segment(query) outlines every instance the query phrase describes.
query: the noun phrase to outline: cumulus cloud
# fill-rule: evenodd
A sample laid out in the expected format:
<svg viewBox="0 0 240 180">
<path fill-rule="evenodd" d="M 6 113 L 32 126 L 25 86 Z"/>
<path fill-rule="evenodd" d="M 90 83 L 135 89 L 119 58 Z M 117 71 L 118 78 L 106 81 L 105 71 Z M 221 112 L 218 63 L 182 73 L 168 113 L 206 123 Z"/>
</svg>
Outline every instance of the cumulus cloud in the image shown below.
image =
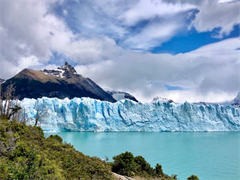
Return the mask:
<svg viewBox="0 0 240 180">
<path fill-rule="evenodd" d="M 78 66 L 77 68 L 78 72 L 86 75 L 92 78 L 105 87 L 111 89 L 111 88 L 123 90 L 131 92 L 139 97 L 143 100 L 147 100 L 151 99 L 155 96 L 160 96 L 172 98 L 173 100 L 180 101 L 188 100 L 193 101 L 201 101 L 205 100 L 212 101 L 224 101 L 226 97 L 231 98 L 240 90 L 240 74 L 238 70 L 240 67 L 240 55 L 239 50 L 235 50 L 240 46 L 240 41 L 238 38 L 234 38 L 210 45 L 201 48 L 191 52 L 177 55 L 128 52 L 121 56 L 108 61 L 86 66 Z M 165 87 L 165 85 L 170 85 L 184 87 L 184 90 L 168 91 Z"/>
<path fill-rule="evenodd" d="M 221 28 L 220 33 L 221 36 L 225 34 L 225 35 L 231 32 L 233 28 L 233 26 L 239 24 L 240 22 L 240 1 L 232 1 L 229 3 L 230 1 L 223 1 L 213 0 L 211 1 L 202 1 L 202 2 L 198 7 L 199 12 L 196 17 L 193 21 L 193 25 L 197 30 L 202 32 L 205 31 L 210 31 L 214 29 L 215 28 Z"/>
<path fill-rule="evenodd" d="M 54 13 L 50 12 L 51 6 L 57 1 L 40 1 L 22 0 L 17 3 L 13 3 L 10 1 L 4 0 L 0 2 L 1 11 L 0 28 L 0 47 L 1 51 L 0 55 L 1 61 L 1 65 L 6 65 L 8 62 L 12 64 L 12 70 L 8 72 L 0 72 L 1 77 L 5 78 L 19 71 L 23 66 L 27 67 L 44 65 L 48 62 L 54 51 L 59 52 L 68 56 L 78 63 L 83 63 L 92 62 L 108 56 L 105 50 L 115 45 L 113 40 L 106 37 L 98 37 L 86 38 L 72 32 L 62 19 L 58 18 Z M 30 59 L 34 56 L 34 61 L 30 60 L 25 59 Z M 108 53 L 115 53 L 111 51 Z"/>
<path fill-rule="evenodd" d="M 61 6 L 63 11 L 68 10 L 68 16 L 64 18 L 68 20 L 68 25 L 88 36 L 107 36 L 114 39 L 122 46 L 129 49 L 149 50 L 154 46 L 159 46 L 164 42 L 168 40 L 184 29 L 187 30 L 187 26 L 194 27 L 197 31 L 202 32 L 211 31 L 217 28 L 220 28 L 219 34 L 214 37 L 221 37 L 228 34 L 232 31 L 234 25 L 239 24 L 240 14 L 240 1 L 233 1 L 227 3 L 222 1 L 214 0 L 210 1 L 204 0 L 195 1 L 187 0 L 140 0 L 128 1 L 124 0 L 116 1 L 107 0 L 103 1 L 84 1 L 80 0 L 75 2 L 74 1 L 74 6 L 68 6 L 67 0 L 63 6 Z M 185 22 L 191 21 L 190 25 Z M 194 17 L 190 15 L 196 13 Z"/>
<path fill-rule="evenodd" d="M 235 2 L 240 0 L 218 0 L 218 3 L 230 3 Z"/>
<path fill-rule="evenodd" d="M 238 38 L 229 39 L 213 44 L 207 45 L 191 52 L 176 55 L 166 54 L 152 54 L 148 50 L 167 41 L 187 26 L 194 27 L 199 32 L 212 30 L 216 28 L 221 28 L 220 34 L 229 33 L 235 24 L 239 24 L 239 1 L 225 2 L 215 0 L 211 1 L 171 0 L 154 0 L 150 1 L 138 0 L 129 1 L 125 0 L 117 1 L 107 0 L 85 1 L 81 0 L 72 2 L 74 6 L 68 1 L 60 0 L 41 1 L 21 0 L 17 2 L 2 0 L 0 4 L 1 9 L 0 24 L 0 77 L 7 78 L 24 68 L 29 67 L 39 68 L 46 67 L 56 67 L 59 59 L 53 59 L 54 53 L 59 54 L 75 62 L 78 72 L 93 79 L 106 88 L 127 91 L 131 92 L 141 99 L 148 100 L 156 96 L 163 96 L 179 101 L 189 100 L 194 101 L 220 101 L 228 99 L 234 96 L 236 92 L 240 90 L 240 75 L 239 71 L 240 65 L 239 54 L 240 44 Z M 186 19 L 193 9 L 198 12 L 193 19 Z M 133 49 L 143 50 L 141 52 L 130 51 Z M 170 90 L 165 87 L 180 87 Z"/>
<path fill-rule="evenodd" d="M 152 22 L 154 23 L 149 23 L 143 30 L 136 34 L 134 34 L 121 43 L 126 47 L 133 49 L 147 50 L 152 48 L 164 42 L 170 38 L 181 28 L 181 24 L 174 22 L 168 23 L 170 22 L 160 22 L 162 23 Z"/>
<path fill-rule="evenodd" d="M 69 26 L 73 29 L 80 32 L 83 36 L 110 36 L 116 38 L 120 38 L 124 36 L 127 32 L 127 31 L 122 25 L 118 19 L 119 14 L 125 11 L 135 2 L 133 1 L 128 1 L 122 0 L 120 1 L 104 0 L 105 1 L 99 0 L 92 1 L 80 0 L 77 1 L 73 1 L 69 7 L 69 1 L 65 1 L 62 3 L 57 3 L 57 7 L 63 11 L 67 11 L 67 14 L 62 13 L 64 18 Z"/>
<path fill-rule="evenodd" d="M 98 36 L 102 35 L 110 37 L 116 40 L 122 47 L 130 49 L 139 49 L 144 51 L 149 49 L 156 45 L 158 45 L 174 36 L 186 23 L 187 14 L 183 13 L 193 9 L 195 6 L 191 4 L 173 3 L 166 2 L 159 0 L 140 0 L 128 1 L 124 0 L 118 1 L 101 1 L 79 1 L 74 4 L 74 7 L 69 7 L 69 11 L 73 12 L 68 14 L 70 15 L 66 19 L 73 19 L 77 20 L 73 22 L 69 20 L 69 25 L 78 30 L 83 34 Z"/>
<path fill-rule="evenodd" d="M 132 26 L 140 21 L 156 18 L 154 17 L 161 17 L 172 16 L 182 12 L 190 10 L 194 8 L 194 5 L 188 4 L 186 3 L 184 4 L 176 2 L 174 3 L 170 3 L 159 0 L 139 0 L 136 4 L 121 15 L 120 14 L 120 19 L 122 19 L 126 25 Z"/>
</svg>

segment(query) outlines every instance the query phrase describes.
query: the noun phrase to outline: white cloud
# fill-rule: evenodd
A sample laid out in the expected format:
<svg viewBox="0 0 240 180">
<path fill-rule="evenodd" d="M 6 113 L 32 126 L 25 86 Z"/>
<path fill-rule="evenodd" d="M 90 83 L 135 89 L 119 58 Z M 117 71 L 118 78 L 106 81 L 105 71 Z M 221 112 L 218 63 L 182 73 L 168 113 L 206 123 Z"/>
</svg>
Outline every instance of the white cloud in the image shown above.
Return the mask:
<svg viewBox="0 0 240 180">
<path fill-rule="evenodd" d="M 22 0 L 18 3 L 13 3 L 10 1 L 6 1 L 4 0 L 0 2 L 1 12 L 0 26 L 2 27 L 0 34 L 1 64 L 4 64 L 4 62 L 9 62 L 13 64 L 12 69 L 18 70 L 21 65 L 22 68 L 22 62 L 29 57 L 35 57 L 42 62 L 47 61 L 51 53 L 50 42 L 52 38 L 50 33 L 57 30 L 56 27 L 57 20 L 48 13 L 48 6 L 49 4 L 44 1 L 34 1 Z M 15 73 L 17 72 L 2 73 L 1 71 L 0 75 L 4 77 L 9 76 L 9 73 Z M 25 68 L 30 65 L 32 61 L 26 61 L 30 64 L 24 63 Z M 48 2 L 51 3 L 51 1 Z"/>
<path fill-rule="evenodd" d="M 23 0 L 14 3 L 4 0 L 0 2 L 1 11 L 0 24 L 0 77 L 7 78 L 23 68 L 30 67 L 39 67 L 47 65 L 53 50 L 70 58 L 78 64 L 77 69 L 83 75 L 91 77 L 106 88 L 124 90 L 131 92 L 142 99 L 150 99 L 155 96 L 164 96 L 179 101 L 189 100 L 194 101 L 218 101 L 230 98 L 240 89 L 240 75 L 239 70 L 240 66 L 239 53 L 240 44 L 237 38 L 227 40 L 217 43 L 208 45 L 191 52 L 177 55 L 134 52 L 119 47 L 111 37 L 118 37 L 126 47 L 148 49 L 171 38 L 184 26 L 184 17 L 182 13 L 195 7 L 200 10 L 193 23 L 198 31 L 207 31 L 217 27 L 222 27 L 222 32 L 228 33 L 238 21 L 238 12 L 239 2 L 233 3 L 218 3 L 210 1 L 204 1 L 189 5 L 193 1 L 186 1 L 179 3 L 174 3 L 170 1 L 104 1 L 100 0 L 94 1 L 83 1 L 80 5 L 83 9 L 76 14 L 79 19 L 78 24 L 82 31 L 77 33 L 72 31 L 64 20 L 51 12 L 51 5 L 58 1 L 39 1 Z M 135 33 L 128 29 L 143 20 L 149 20 L 149 24 Z M 185 90 L 166 91 L 165 85 L 180 86 Z M 64 16 L 68 17 L 73 12 L 65 8 Z M 145 8 L 144 14 L 141 8 Z M 49 65 L 50 68 L 56 65 Z M 61 0 L 60 4 L 65 3 Z"/>
<path fill-rule="evenodd" d="M 24 57 L 20 58 L 18 66 L 18 69 L 21 70 L 27 67 L 29 67 L 40 66 L 41 64 L 38 58 L 37 57 L 32 55 L 33 56 Z"/>
<path fill-rule="evenodd" d="M 238 70 L 240 67 L 239 50 L 235 50 L 240 46 L 240 41 L 238 38 L 234 38 L 206 46 L 191 52 L 177 55 L 140 53 L 132 52 L 126 52 L 121 56 L 112 58 L 111 60 L 90 65 L 84 66 L 77 66 L 78 72 L 90 77 L 108 89 L 116 89 L 128 91 L 136 95 L 142 100 L 149 100 L 156 96 L 168 97 L 176 101 L 221 101 L 231 99 L 240 89 L 240 74 Z M 165 89 L 164 85 L 171 85 L 183 87 L 185 90 L 169 91 Z"/>
<path fill-rule="evenodd" d="M 42 64 L 46 64 L 49 60 L 52 54 L 52 51 L 56 51 L 66 55 L 79 63 L 87 63 L 102 59 L 107 57 L 106 49 L 109 49 L 111 54 L 116 52 L 111 51 L 109 47 L 115 46 L 115 42 L 107 37 L 91 38 L 85 38 L 73 33 L 66 25 L 64 21 L 50 12 L 51 5 L 57 1 L 42 1 L 20 0 L 22 1 L 13 3 L 10 1 L 4 0 L 0 2 L 1 12 L 0 27 L 0 47 L 1 51 L 0 56 L 1 60 L 0 64 L 7 64 L 8 60 L 12 64 L 15 71 L 4 71 L 0 72 L 0 77 L 5 78 L 16 73 L 23 67 L 38 66 Z M 31 57 L 36 57 L 33 65 L 32 61 L 25 61 Z"/>
<path fill-rule="evenodd" d="M 117 18 L 120 14 L 126 10 L 134 1 L 115 1 L 109 0 L 81 1 L 75 1 L 72 7 L 67 6 L 68 2 L 69 1 L 65 1 L 68 12 L 68 16 L 67 16 L 70 20 L 75 19 L 70 24 L 76 29 L 80 31 L 81 34 L 88 36 L 109 36 L 117 38 L 121 38 L 127 33 L 126 29 L 122 26 Z M 64 7 L 65 3 L 64 5 L 61 7 Z"/>
<path fill-rule="evenodd" d="M 151 19 L 155 17 L 164 17 L 178 14 L 178 13 L 186 11 L 194 8 L 194 5 L 177 3 L 170 3 L 159 0 L 139 0 L 136 4 L 121 15 L 119 17 L 125 24 L 131 26 L 139 22 L 140 21 L 147 20 Z"/>
<path fill-rule="evenodd" d="M 69 9 L 72 13 L 69 18 L 77 20 L 71 24 L 83 34 L 94 36 L 104 35 L 117 40 L 124 48 L 133 49 L 138 49 L 147 50 L 153 46 L 158 45 L 172 37 L 186 24 L 185 20 L 186 16 L 183 12 L 193 9 L 194 5 L 178 3 L 170 3 L 159 0 L 140 0 L 128 1 L 124 0 L 116 1 L 101 1 L 81 1 Z M 138 22 L 147 21 L 147 25 L 138 25 Z"/>
<path fill-rule="evenodd" d="M 147 50 L 156 46 L 164 42 L 170 38 L 181 28 L 181 24 L 176 22 L 170 22 L 172 23 L 167 22 L 159 23 L 154 22 L 149 24 L 140 32 L 131 36 L 124 41 L 123 43 L 125 47 L 129 47 L 133 49 L 136 49 Z"/>
<path fill-rule="evenodd" d="M 240 0 L 218 0 L 218 3 L 230 3 L 235 2 Z"/>
<path fill-rule="evenodd" d="M 199 12 L 193 22 L 193 25 L 197 30 L 201 32 L 206 31 L 210 31 L 214 29 L 215 28 L 220 27 L 221 29 L 220 35 L 226 34 L 230 33 L 233 28 L 233 26 L 239 24 L 240 22 L 240 1 L 231 1 L 231 3 L 223 3 L 223 1 L 213 0 L 210 1 L 204 0 L 198 7 Z"/>
<path fill-rule="evenodd" d="M 62 11 L 67 11 L 68 13 L 64 15 L 66 19 L 70 20 L 69 24 L 79 31 L 81 35 L 88 37 L 96 37 L 98 38 L 104 36 L 115 39 L 125 48 L 147 50 L 154 46 L 159 46 L 164 42 L 168 40 L 182 30 L 187 28 L 186 20 L 190 18 L 189 14 L 194 13 L 190 10 L 200 10 L 191 24 L 199 31 L 210 31 L 218 27 L 222 28 L 219 37 L 230 32 L 235 24 L 239 23 L 239 2 L 225 3 L 220 3 L 216 0 L 209 1 L 205 0 L 194 1 L 184 0 L 138 0 L 130 1 L 122 0 L 118 1 L 104 0 L 105 1 L 99 0 L 96 1 L 76 1 L 72 6 L 68 6 L 68 1 L 64 1 L 62 7 Z M 138 25 L 139 22 L 143 22 L 146 21 L 148 25 Z"/>
</svg>

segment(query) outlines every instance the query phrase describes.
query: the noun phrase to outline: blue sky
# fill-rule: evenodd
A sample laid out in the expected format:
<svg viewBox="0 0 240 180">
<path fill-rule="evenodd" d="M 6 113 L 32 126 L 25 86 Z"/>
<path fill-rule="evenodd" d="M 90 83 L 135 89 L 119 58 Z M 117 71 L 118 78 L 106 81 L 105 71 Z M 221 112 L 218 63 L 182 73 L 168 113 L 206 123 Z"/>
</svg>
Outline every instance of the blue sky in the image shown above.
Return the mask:
<svg viewBox="0 0 240 180">
<path fill-rule="evenodd" d="M 239 27 L 239 23 L 235 22 L 231 28 L 231 29 L 226 32 L 222 32 L 223 27 L 219 26 L 213 27 L 204 31 L 198 31 L 192 24 L 200 10 L 195 6 L 191 6 L 180 9 L 174 14 L 162 14 L 158 15 L 158 13 L 147 18 L 141 18 L 136 22 L 129 24 L 125 23 L 121 18 L 115 18 L 121 16 L 122 11 L 114 18 L 114 13 L 109 13 L 102 6 L 86 1 L 78 0 L 80 1 L 66 1 L 54 4 L 52 8 L 53 12 L 67 23 L 73 32 L 84 34 L 84 36 L 106 36 L 113 39 L 117 44 L 123 48 L 154 53 L 168 53 L 175 54 L 188 52 L 208 44 L 221 41 L 228 38 L 238 37 L 240 29 Z M 162 39 L 156 36 L 153 43 L 143 47 L 138 48 L 138 46 L 129 45 L 126 41 L 132 36 L 136 36 L 142 32 L 152 24 L 168 25 L 170 21 L 174 22 L 177 21 L 181 21 L 177 31 L 163 41 Z M 92 26 L 82 21 L 90 21 L 95 24 Z M 162 1 L 155 1 L 157 5 L 161 6 Z M 122 9 L 129 7 L 126 5 L 122 5 Z M 114 28 L 120 30 L 115 32 Z M 146 1 L 142 1 L 142 4 L 146 3 Z M 224 4 L 229 4 L 229 2 L 225 2 Z M 144 8 L 142 9 L 138 8 L 144 12 Z M 158 31 L 162 31 L 160 27 Z M 83 16 L 86 12 L 86 17 Z M 177 1 L 174 2 L 178 5 Z M 237 13 L 236 16 L 240 16 Z M 234 1 L 230 3 L 236 2 Z"/>
<path fill-rule="evenodd" d="M 55 68 L 65 61 L 72 63 L 80 74 L 91 78 L 106 89 L 110 89 L 128 91 L 144 101 L 148 101 L 156 96 L 160 96 L 172 99 L 176 101 L 209 101 L 213 102 L 231 100 L 240 89 L 240 75 L 239 71 L 240 65 L 240 42 L 239 38 L 240 30 L 240 0 L 200 0 L 196 1 L 188 0 L 93 0 L 41 0 L 37 1 L 25 0 L 14 2 L 3 0 L 0 4 L 2 10 L 0 22 L 0 55 L 2 71 L 0 73 L 0 78 L 9 78 L 24 68 L 40 69 L 45 68 Z"/>
<path fill-rule="evenodd" d="M 220 28 L 213 29 L 212 31 L 201 32 L 195 31 L 197 30 L 193 28 L 183 33 L 181 33 L 175 36 L 169 40 L 151 49 L 151 52 L 156 53 L 161 53 L 161 52 L 177 54 L 178 53 L 183 53 L 191 51 L 205 45 L 212 43 L 219 42 L 225 39 L 237 37 L 239 37 L 239 34 L 240 30 L 239 25 L 235 25 L 232 30 L 226 35 L 221 36 L 223 37 L 216 37 L 214 36 L 218 35 L 219 31 Z"/>
</svg>

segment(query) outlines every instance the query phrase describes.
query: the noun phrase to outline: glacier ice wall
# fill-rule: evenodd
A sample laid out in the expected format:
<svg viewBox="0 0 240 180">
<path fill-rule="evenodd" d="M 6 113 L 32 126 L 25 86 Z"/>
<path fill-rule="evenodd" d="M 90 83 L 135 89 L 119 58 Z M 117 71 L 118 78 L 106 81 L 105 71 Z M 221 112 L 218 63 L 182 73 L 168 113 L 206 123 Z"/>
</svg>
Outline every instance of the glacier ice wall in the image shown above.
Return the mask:
<svg viewBox="0 0 240 180">
<path fill-rule="evenodd" d="M 39 99 L 23 99 L 20 103 L 23 109 L 20 119 L 25 119 L 27 123 L 33 125 L 37 116 L 39 117 L 39 125 L 46 131 L 58 132 L 59 131 L 240 131 L 240 108 L 230 105 L 199 103 L 192 104 L 186 102 L 181 104 L 165 101 L 155 101 L 151 103 L 139 103 L 129 100 L 123 100 L 113 103 L 87 98 L 62 99 L 52 98 L 41 98 Z"/>
</svg>

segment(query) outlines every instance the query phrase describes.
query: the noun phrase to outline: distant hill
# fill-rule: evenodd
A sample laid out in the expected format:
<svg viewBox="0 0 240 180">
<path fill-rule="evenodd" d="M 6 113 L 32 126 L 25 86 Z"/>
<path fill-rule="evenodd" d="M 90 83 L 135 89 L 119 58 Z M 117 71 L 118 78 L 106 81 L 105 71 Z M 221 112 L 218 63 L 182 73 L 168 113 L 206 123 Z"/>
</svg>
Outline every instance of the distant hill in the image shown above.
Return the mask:
<svg viewBox="0 0 240 180">
<path fill-rule="evenodd" d="M 234 105 L 239 106 L 240 104 L 240 93 L 239 91 L 237 95 L 231 102 L 231 104 Z"/>
<path fill-rule="evenodd" d="M 76 72 L 76 71 L 72 66 L 66 63 L 64 65 L 53 70 L 46 70 L 46 69 L 42 71 L 29 69 L 25 69 L 18 73 L 18 74 L 2 83 L 2 88 L 4 92 L 11 83 L 15 86 L 14 96 L 20 99 L 27 98 L 39 98 L 44 96 L 49 97 L 65 98 L 66 97 L 70 98 L 79 97 L 88 97 L 101 100 L 112 102 L 117 101 L 112 97 L 113 96 L 102 89 L 102 88 L 89 78 L 86 78 Z"/>
<path fill-rule="evenodd" d="M 132 101 L 138 102 L 138 100 L 132 95 L 126 92 L 118 91 L 106 91 L 110 94 L 111 94 L 114 99 L 118 101 L 118 100 L 127 99 L 134 100 Z"/>
</svg>

